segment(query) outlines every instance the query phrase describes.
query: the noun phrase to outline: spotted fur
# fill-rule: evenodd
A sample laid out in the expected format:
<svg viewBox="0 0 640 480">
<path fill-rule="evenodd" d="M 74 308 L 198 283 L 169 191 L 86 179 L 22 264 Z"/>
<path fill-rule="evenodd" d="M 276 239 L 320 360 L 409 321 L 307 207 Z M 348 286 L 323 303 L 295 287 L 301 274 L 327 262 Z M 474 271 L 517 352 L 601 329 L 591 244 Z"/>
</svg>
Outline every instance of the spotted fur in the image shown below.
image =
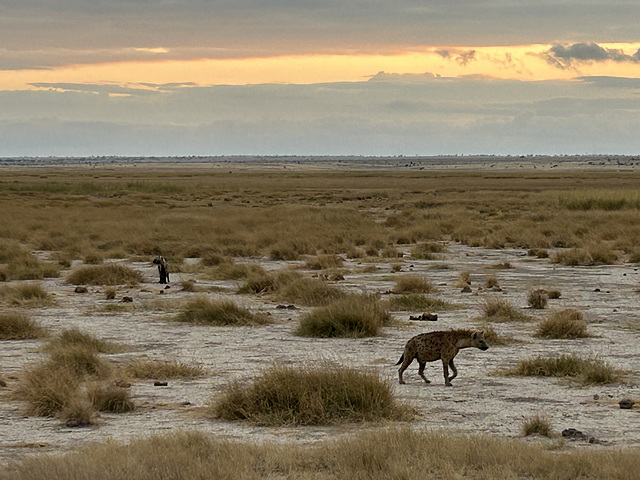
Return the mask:
<svg viewBox="0 0 640 480">
<path fill-rule="evenodd" d="M 400 384 L 404 384 L 403 373 L 416 358 L 419 365 L 418 373 L 427 384 L 431 382 L 424 376 L 424 370 L 427 362 L 442 360 L 444 377 L 446 386 L 452 386 L 451 381 L 458 375 L 453 360 L 461 348 L 475 347 L 485 351 L 489 348 L 484 339 L 484 332 L 480 331 L 460 330 L 450 330 L 448 331 L 438 331 L 420 334 L 410 339 L 405 346 L 403 354 L 396 365 L 402 364 L 398 371 Z M 449 366 L 454 374 L 449 378 Z"/>
</svg>

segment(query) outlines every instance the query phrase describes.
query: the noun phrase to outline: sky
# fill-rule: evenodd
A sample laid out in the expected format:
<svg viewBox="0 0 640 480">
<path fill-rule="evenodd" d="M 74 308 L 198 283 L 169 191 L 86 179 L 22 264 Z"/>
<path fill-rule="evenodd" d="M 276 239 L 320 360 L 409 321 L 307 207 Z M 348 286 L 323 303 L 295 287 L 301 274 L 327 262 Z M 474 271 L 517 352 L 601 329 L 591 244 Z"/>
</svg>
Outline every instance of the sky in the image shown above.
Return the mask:
<svg viewBox="0 0 640 480">
<path fill-rule="evenodd" d="M 301 155 L 634 154 L 640 154 L 640 4 L 639 0 L 238 0 L 111 0 L 107 2 L 72 0 L 2 0 L 0 7 L 0 157 L 41 156 L 82 156 Z"/>
</svg>

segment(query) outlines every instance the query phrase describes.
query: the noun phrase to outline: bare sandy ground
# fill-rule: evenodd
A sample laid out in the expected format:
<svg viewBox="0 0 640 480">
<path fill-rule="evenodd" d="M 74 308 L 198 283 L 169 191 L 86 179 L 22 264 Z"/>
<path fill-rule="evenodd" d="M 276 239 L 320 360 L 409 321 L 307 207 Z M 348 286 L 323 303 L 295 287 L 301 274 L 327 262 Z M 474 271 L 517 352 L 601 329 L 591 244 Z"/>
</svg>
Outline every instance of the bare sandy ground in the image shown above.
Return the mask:
<svg viewBox="0 0 640 480">
<path fill-rule="evenodd" d="M 563 267 L 526 256 L 524 250 L 489 250 L 449 244 L 442 259 L 430 261 L 403 260 L 403 272 L 424 276 L 438 287 L 437 297 L 463 305 L 463 309 L 439 313 L 438 322 L 408 321 L 409 312 L 394 312 L 401 324 L 385 328 L 382 337 L 359 339 L 315 339 L 295 337 L 292 333 L 299 319 L 309 309 L 281 310 L 266 297 L 235 295 L 236 283 L 197 281 L 197 286 L 219 286 L 222 292 L 208 295 L 227 297 L 254 310 L 269 312 L 277 323 L 259 327 L 209 327 L 182 325 L 167 321 L 171 313 L 140 309 L 118 314 L 95 313 L 95 307 L 106 304 L 103 287 L 90 287 L 88 294 L 76 294 L 63 278 L 45 280 L 42 285 L 55 296 L 57 307 L 31 310 L 32 317 L 52 332 L 76 326 L 103 339 L 130 345 L 130 352 L 107 356 L 116 362 L 142 357 L 200 362 L 211 374 L 199 380 L 171 381 L 167 387 L 154 387 L 152 380 L 134 383 L 130 391 L 139 408 L 128 414 L 102 414 L 98 427 L 68 428 L 55 419 L 23 416 L 24 405 L 8 395 L 16 386 L 22 369 L 39 358 L 42 341 L 5 341 L 0 344 L 0 369 L 8 385 L 0 390 L 0 464 L 23 455 L 66 451 L 82 444 L 111 438 L 122 442 L 135 437 L 187 429 L 203 431 L 222 438 L 261 441 L 311 442 L 387 425 L 359 425 L 340 427 L 269 428 L 206 419 L 201 412 L 235 378 L 247 383 L 273 362 L 296 365 L 325 360 L 372 370 L 391 382 L 398 399 L 415 407 L 421 415 L 412 425 L 416 428 L 439 429 L 459 433 L 520 437 L 523 420 L 538 413 L 547 416 L 556 432 L 573 427 L 598 440 L 594 443 L 566 442 L 586 448 L 640 447 L 640 409 L 621 410 L 617 402 L 624 397 L 640 401 L 637 377 L 632 376 L 627 385 L 580 387 L 563 379 L 502 377 L 495 370 L 514 365 L 521 358 L 574 352 L 585 357 L 597 356 L 616 367 L 636 372 L 640 371 L 638 293 L 640 273 L 633 265 L 590 267 Z M 475 349 L 462 350 L 456 359 L 459 375 L 452 388 L 445 388 L 439 361 L 427 365 L 426 375 L 433 381 L 428 387 L 418 376 L 416 363 L 405 374 L 406 385 L 398 385 L 396 363 L 407 340 L 420 332 L 453 328 L 476 328 L 485 295 L 502 295 L 516 305 L 525 309 L 527 289 L 539 287 L 561 290 L 562 298 L 548 302 L 550 308 L 575 308 L 585 313 L 593 338 L 574 340 L 541 340 L 533 336 L 537 322 L 494 324 L 496 332 L 522 340 L 509 346 L 494 346 L 485 352 Z M 143 262 L 129 265 L 147 274 L 149 282 L 135 289 L 119 289 L 117 299 L 132 295 L 135 306 L 159 299 L 176 303 L 194 294 L 181 291 L 180 282 L 192 277 L 187 274 L 172 274 L 170 290 L 158 285 L 155 266 Z M 381 292 L 384 299 L 394 284 L 389 264 L 381 263 L 376 273 L 358 273 L 366 265 L 347 260 L 348 275 L 336 285 L 353 292 Z M 455 284 L 460 272 L 466 270 L 471 274 L 473 293 L 463 293 Z M 490 293 L 478 290 L 490 274 L 497 277 L 503 293 Z M 281 269 L 297 263 L 252 259 L 268 269 Z M 487 267 L 508 261 L 513 268 L 499 271 Z M 541 319 L 548 311 L 526 310 L 528 314 Z M 447 269 L 433 268 L 445 264 Z"/>
</svg>

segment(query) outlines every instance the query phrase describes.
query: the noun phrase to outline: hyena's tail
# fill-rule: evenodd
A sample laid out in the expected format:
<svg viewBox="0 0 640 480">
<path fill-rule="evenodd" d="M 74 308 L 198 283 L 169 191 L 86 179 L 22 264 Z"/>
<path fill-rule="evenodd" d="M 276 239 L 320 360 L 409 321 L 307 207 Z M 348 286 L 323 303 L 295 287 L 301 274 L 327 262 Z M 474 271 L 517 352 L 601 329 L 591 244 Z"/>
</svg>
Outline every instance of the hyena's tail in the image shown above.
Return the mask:
<svg viewBox="0 0 640 480">
<path fill-rule="evenodd" d="M 404 353 L 403 353 L 399 360 L 395 365 L 397 365 L 401 364 L 404 360 Z"/>
</svg>

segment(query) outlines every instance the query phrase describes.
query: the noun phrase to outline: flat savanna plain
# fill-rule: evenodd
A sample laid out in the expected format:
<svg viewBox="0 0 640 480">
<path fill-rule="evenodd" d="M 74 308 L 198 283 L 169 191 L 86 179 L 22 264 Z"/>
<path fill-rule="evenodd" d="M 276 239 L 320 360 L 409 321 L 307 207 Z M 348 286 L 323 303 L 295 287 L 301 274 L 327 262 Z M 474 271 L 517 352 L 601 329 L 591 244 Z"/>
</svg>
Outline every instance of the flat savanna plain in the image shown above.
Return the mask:
<svg viewBox="0 0 640 480">
<path fill-rule="evenodd" d="M 23 311 L 52 335 L 73 327 L 125 347 L 121 352 L 102 355 L 121 368 L 136 360 L 173 360 L 201 367 L 205 373 L 201 378 L 168 380 L 166 386 L 154 386 L 154 379 L 130 379 L 130 395 L 137 408 L 127 413 L 102 413 L 94 426 L 71 428 L 57 418 L 26 415 L 24 401 L 15 396 L 26 370 L 45 356 L 42 347 L 49 339 L 0 340 L 0 376 L 7 384 L 0 389 L 0 462 L 70 451 L 84 444 L 111 439 L 124 443 L 136 438 L 187 430 L 236 441 L 313 445 L 361 434 L 399 428 L 472 436 L 483 435 L 534 444 L 553 451 L 637 449 L 640 445 L 639 409 L 621 410 L 617 402 L 626 397 L 640 402 L 638 387 L 640 318 L 638 314 L 640 247 L 640 175 L 632 168 L 600 168 L 587 164 L 557 169 L 524 167 L 494 171 L 483 165 L 461 171 L 438 168 L 307 168 L 294 163 L 263 168 L 259 163 L 235 168 L 233 164 L 132 166 L 3 167 L 0 187 L 1 288 L 37 283 L 52 299 L 47 306 L 1 300 L 1 312 Z M 271 365 L 308 366 L 326 362 L 374 372 L 391 387 L 397 400 L 415 409 L 415 419 L 318 426 L 268 426 L 212 419 L 207 407 L 235 381 L 248 385 Z M 257 274 L 263 277 L 290 270 L 350 294 L 376 294 L 383 303 L 403 296 L 402 280 L 419 278 L 430 284 L 429 298 L 444 301 L 427 309 L 389 307 L 393 321 L 382 327 L 379 335 L 359 338 L 317 338 L 294 335 L 301 318 L 318 308 L 265 290 L 241 289 Z M 419 378 L 415 362 L 404 374 L 407 385 L 398 385 L 396 363 L 407 340 L 418 333 L 456 328 L 493 330 L 499 340 L 486 351 L 463 349 L 455 360 L 460 375 L 445 388 L 440 361 L 427 364 L 428 386 Z M 504 375 L 522 359 L 570 355 L 599 360 L 623 372 L 618 382 L 582 385 L 569 378 Z M 257 326 L 202 326 L 172 321 L 188 301 L 196 297 L 229 301 L 270 318 L 271 323 Z M 122 264 L 144 274 L 140 285 L 87 285 L 87 293 L 76 293 L 67 276 L 85 264 Z M 540 323 L 553 312 L 568 309 L 582 312 L 590 336 L 572 339 L 545 339 L 536 335 Z M 499 320 L 486 315 L 485 306 L 499 298 L 525 317 Z M 523 436 L 523 425 L 534 416 L 543 417 L 552 427 L 551 436 Z M 151 261 L 159 253 L 170 261 L 169 287 L 157 284 L 158 273 Z M 530 307 L 529 295 L 536 290 L 561 293 L 539 309 Z M 586 434 L 578 440 L 563 440 L 559 432 L 572 427 Z M 436 323 L 408 319 L 423 313 L 437 313 Z M 113 300 L 105 298 L 108 289 L 116 290 Z"/>
</svg>

